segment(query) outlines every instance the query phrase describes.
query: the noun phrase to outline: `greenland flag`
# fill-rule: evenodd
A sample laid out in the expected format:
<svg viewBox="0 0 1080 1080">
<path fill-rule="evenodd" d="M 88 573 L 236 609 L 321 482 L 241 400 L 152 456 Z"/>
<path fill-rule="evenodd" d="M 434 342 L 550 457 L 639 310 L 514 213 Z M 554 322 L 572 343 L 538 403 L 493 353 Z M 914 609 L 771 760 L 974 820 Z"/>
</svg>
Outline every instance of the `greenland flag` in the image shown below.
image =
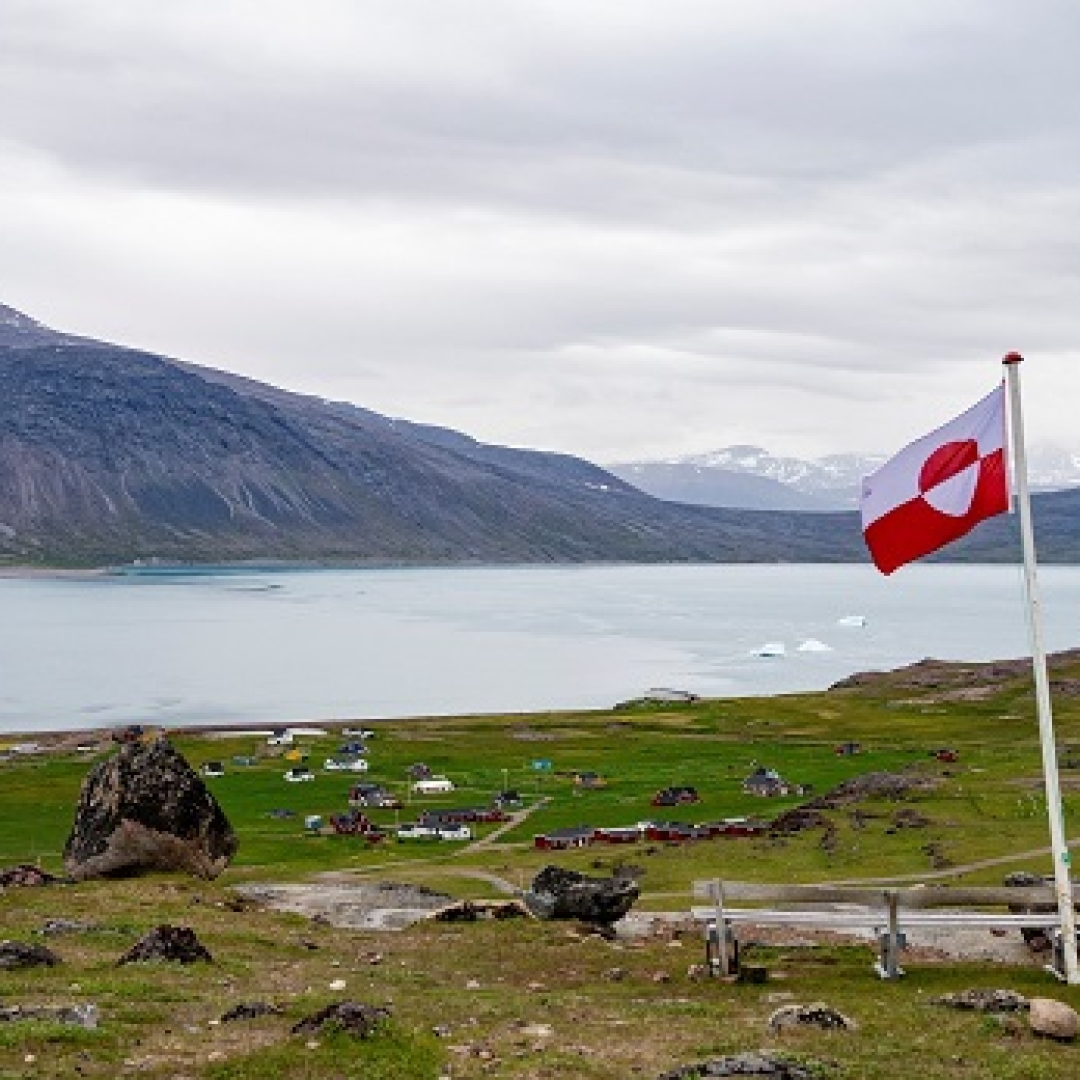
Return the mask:
<svg viewBox="0 0 1080 1080">
<path fill-rule="evenodd" d="M 908 445 L 862 482 L 860 503 L 864 536 L 875 564 L 885 575 L 964 536 L 983 520 L 1010 510 L 1007 470 L 1004 383 L 970 409 L 932 433 Z"/>
</svg>

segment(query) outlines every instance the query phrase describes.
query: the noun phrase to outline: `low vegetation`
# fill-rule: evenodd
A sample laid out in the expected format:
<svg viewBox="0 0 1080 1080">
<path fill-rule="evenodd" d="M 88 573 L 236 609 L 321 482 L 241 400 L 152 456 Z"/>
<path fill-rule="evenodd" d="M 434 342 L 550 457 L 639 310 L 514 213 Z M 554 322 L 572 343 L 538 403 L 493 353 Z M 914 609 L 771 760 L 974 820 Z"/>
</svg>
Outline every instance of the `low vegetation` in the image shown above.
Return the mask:
<svg viewBox="0 0 1080 1080">
<path fill-rule="evenodd" d="M 1021 670 L 983 692 L 960 694 L 948 680 L 885 678 L 834 693 L 668 705 L 639 704 L 607 712 L 379 723 L 364 777 L 321 769 L 343 740 L 340 733 L 301 741 L 316 780 L 285 784 L 286 752 L 252 736 L 174 733 L 174 741 L 193 766 L 221 760 L 226 775 L 208 780 L 241 840 L 231 868 L 214 883 L 168 875 L 0 891 L 3 938 L 49 945 L 62 963 L 2 973 L 0 1006 L 96 1004 L 101 1022 L 92 1030 L 40 1021 L 0 1022 L 0 1077 L 347 1077 L 382 1078 L 487 1077 L 652 1078 L 683 1065 L 762 1047 L 806 1062 L 824 1077 L 858 1080 L 895 1075 L 898 1063 L 927 1080 L 962 1077 L 1053 1078 L 1080 1074 L 1080 1048 L 1036 1038 L 1015 1018 L 994 1019 L 930 1005 L 932 997 L 990 985 L 1080 1005 L 1080 991 L 1055 982 L 1039 965 L 991 965 L 919 954 L 909 957 L 905 979 L 883 984 L 872 974 L 870 945 L 839 941 L 751 945 L 748 956 L 769 975 L 762 985 L 700 978 L 701 933 L 683 921 L 635 941 L 608 941 L 568 924 L 524 920 L 418 924 L 399 934 L 352 930 L 262 908 L 237 896 L 234 885 L 259 882 L 310 882 L 329 872 L 346 880 L 413 882 L 465 899 L 496 896 L 494 879 L 520 888 L 548 861 L 598 875 L 630 862 L 643 871 L 638 911 L 688 912 L 693 880 L 708 877 L 798 882 L 882 879 L 999 883 L 1010 870 L 1050 871 L 1041 763 L 1030 681 Z M 0 762 L 0 868 L 29 861 L 57 874 L 80 783 L 92 763 L 111 750 L 76 751 L 72 745 Z M 576 825 L 626 825 L 659 818 L 695 822 L 745 816 L 771 818 L 871 772 L 924 780 L 899 794 L 869 792 L 821 811 L 825 824 L 795 833 L 546 852 L 534 848 L 534 834 Z M 523 818 L 488 844 L 383 842 L 305 829 L 305 817 L 345 811 L 351 785 L 376 780 L 401 795 L 402 808 L 365 811 L 388 831 L 423 810 L 486 804 L 508 787 L 521 794 Z M 1080 700 L 1069 695 L 1080 676 L 1080 664 L 1054 671 L 1067 831 L 1079 834 Z M 158 924 L 190 926 L 213 956 L 213 963 L 115 965 L 142 933 Z M 301 1018 L 343 998 L 390 1009 L 390 1020 L 371 1037 L 290 1033 Z M 857 1020 L 858 1030 L 770 1034 L 766 1020 L 781 1004 L 820 1001 Z M 742 781 L 761 765 L 811 792 L 765 799 L 742 793 Z M 419 761 L 455 781 L 455 792 L 421 798 L 410 793 L 406 770 Z M 693 785 L 701 801 L 676 808 L 649 805 L 657 789 Z M 255 1001 L 280 1009 L 247 1020 L 221 1021 L 228 1009 Z M 604 785 L 574 783 L 580 772 L 597 772 Z M 67 920 L 62 934 L 42 934 L 49 919 Z M 481 840 L 501 826 L 473 826 Z M 836 753 L 843 743 L 858 743 L 858 753 Z"/>
</svg>

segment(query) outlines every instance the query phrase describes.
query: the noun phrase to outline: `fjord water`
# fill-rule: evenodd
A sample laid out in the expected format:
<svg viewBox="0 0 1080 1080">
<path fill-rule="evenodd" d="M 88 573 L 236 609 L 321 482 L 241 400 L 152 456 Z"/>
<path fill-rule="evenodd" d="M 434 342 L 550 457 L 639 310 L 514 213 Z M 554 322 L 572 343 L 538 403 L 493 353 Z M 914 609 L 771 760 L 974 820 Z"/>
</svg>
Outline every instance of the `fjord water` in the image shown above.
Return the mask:
<svg viewBox="0 0 1080 1080">
<path fill-rule="evenodd" d="M 983 660 L 1026 655 L 1029 651 L 1018 567 L 917 565 L 886 579 L 868 566 L 776 565 L 466 567 L 291 571 L 197 571 L 68 578 L 16 577 L 0 579 L 0 732 L 81 729 L 136 722 L 177 726 L 395 717 L 607 707 L 658 686 L 723 697 L 821 689 L 855 671 L 892 668 L 924 657 Z M 1080 567 L 1045 567 L 1039 570 L 1046 642 L 1051 651 L 1080 645 Z M 782 646 L 781 655 L 757 656 L 765 644 Z"/>
</svg>

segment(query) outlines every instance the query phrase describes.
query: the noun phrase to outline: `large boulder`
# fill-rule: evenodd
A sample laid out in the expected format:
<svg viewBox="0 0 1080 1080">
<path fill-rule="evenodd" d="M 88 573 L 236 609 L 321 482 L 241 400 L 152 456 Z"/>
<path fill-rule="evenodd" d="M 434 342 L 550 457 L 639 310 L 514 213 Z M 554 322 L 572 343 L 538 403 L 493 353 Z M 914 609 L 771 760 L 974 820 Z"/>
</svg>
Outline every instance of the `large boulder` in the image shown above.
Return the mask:
<svg viewBox="0 0 1080 1080">
<path fill-rule="evenodd" d="M 639 886 L 632 876 L 617 874 L 610 878 L 592 878 L 580 873 L 549 864 L 535 876 L 531 889 L 523 895 L 525 902 L 531 912 L 538 917 L 548 919 L 574 919 L 602 926 L 609 926 L 623 917 L 629 910 L 640 894 Z"/>
<path fill-rule="evenodd" d="M 74 879 L 138 874 L 152 869 L 185 871 L 202 878 L 214 878 L 226 868 L 239 843 L 221 807 L 180 753 L 164 737 L 146 744 L 125 743 L 113 757 L 97 765 L 83 782 L 73 827 L 64 849 L 65 868 Z"/>
</svg>

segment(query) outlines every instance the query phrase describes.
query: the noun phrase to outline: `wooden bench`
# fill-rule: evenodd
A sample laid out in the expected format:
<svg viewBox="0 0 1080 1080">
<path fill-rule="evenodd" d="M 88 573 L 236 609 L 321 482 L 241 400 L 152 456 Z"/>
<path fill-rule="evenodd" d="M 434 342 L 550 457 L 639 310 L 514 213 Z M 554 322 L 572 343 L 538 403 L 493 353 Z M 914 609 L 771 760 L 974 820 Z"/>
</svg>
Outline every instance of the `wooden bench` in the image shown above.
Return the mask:
<svg viewBox="0 0 1080 1080">
<path fill-rule="evenodd" d="M 905 930 L 930 927 L 983 928 L 987 930 L 1043 930 L 1055 941 L 1054 963 L 1047 968 L 1059 978 L 1064 978 L 1056 895 L 1052 887 L 958 887 L 924 886 L 901 888 L 812 885 L 772 885 L 711 879 L 694 883 L 694 896 L 708 898 L 710 906 L 693 908 L 694 918 L 705 922 L 706 962 L 711 974 L 730 975 L 738 973 L 739 926 L 801 926 L 832 931 L 870 930 L 879 942 L 879 957 L 873 966 L 881 978 L 896 978 L 903 974 L 898 958 L 906 942 Z M 1051 910 L 1019 912 L 1008 908 L 1042 906 Z M 997 908 L 1006 910 L 971 910 L 975 908 Z"/>
</svg>

